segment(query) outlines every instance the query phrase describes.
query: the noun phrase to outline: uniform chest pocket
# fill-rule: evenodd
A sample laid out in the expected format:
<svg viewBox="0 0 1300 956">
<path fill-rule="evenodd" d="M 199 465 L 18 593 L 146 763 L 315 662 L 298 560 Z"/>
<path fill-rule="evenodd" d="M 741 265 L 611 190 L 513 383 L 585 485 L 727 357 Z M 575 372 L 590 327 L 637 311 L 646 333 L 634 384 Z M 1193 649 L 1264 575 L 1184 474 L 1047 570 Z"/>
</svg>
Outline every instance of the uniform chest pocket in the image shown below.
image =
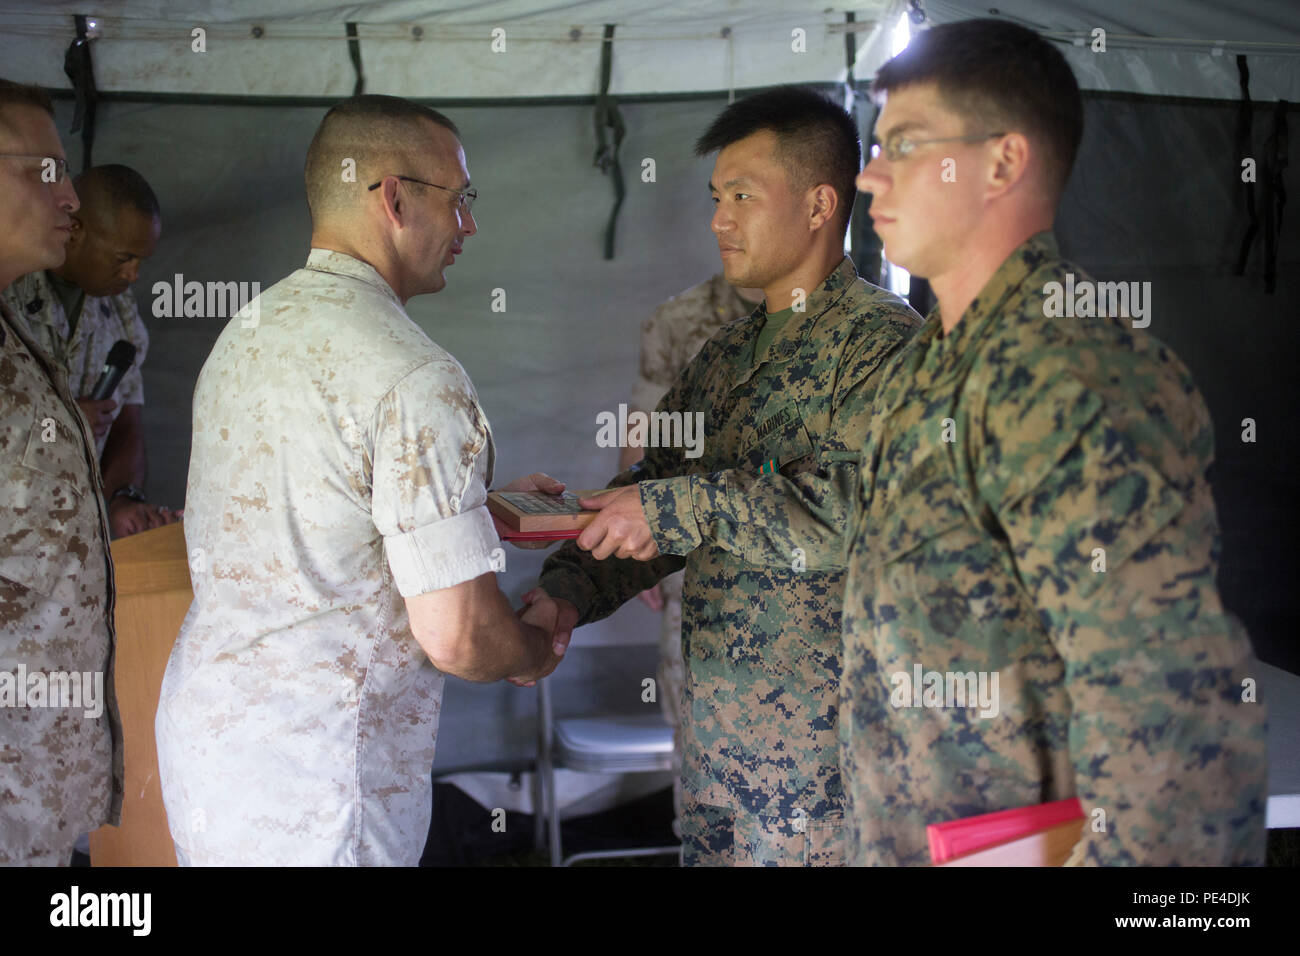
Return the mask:
<svg viewBox="0 0 1300 956">
<path fill-rule="evenodd" d="M 83 598 L 86 564 L 103 550 L 97 503 L 85 500 L 91 491 L 81 439 L 60 419 L 38 416 L 28 428 L 26 439 L 13 421 L 5 423 L 13 440 L 9 447 L 23 450 L 10 461 L 5 514 L 5 553 L 0 556 L 0 576 L 59 603 L 71 606 Z"/>
<path fill-rule="evenodd" d="M 30 429 L 21 463 L 24 468 L 36 472 L 46 483 L 40 487 L 57 499 L 63 497 L 60 488 L 72 493 L 78 501 L 91 492 L 81 435 L 73 432 L 67 423 L 61 418 L 46 416 L 37 419 Z M 42 495 L 42 491 L 33 485 L 33 494 Z"/>
<path fill-rule="evenodd" d="M 788 467 L 799 469 L 802 464 L 812 465 L 813 446 L 798 410 L 794 405 L 788 405 L 764 417 L 747 437 L 747 443 L 738 463 L 739 468 L 760 473 L 772 473 L 784 470 Z"/>
<path fill-rule="evenodd" d="M 949 464 L 941 458 L 942 452 L 936 448 L 921 462 L 885 485 L 877 485 L 877 495 L 884 490 L 886 502 L 876 523 L 878 529 L 875 544 L 878 559 L 885 564 L 899 560 L 926 545 L 948 551 L 948 544 L 958 548 L 959 529 L 977 531 L 964 505 L 964 496 L 951 474 Z M 952 542 L 942 542 L 946 538 L 952 538 Z"/>
</svg>

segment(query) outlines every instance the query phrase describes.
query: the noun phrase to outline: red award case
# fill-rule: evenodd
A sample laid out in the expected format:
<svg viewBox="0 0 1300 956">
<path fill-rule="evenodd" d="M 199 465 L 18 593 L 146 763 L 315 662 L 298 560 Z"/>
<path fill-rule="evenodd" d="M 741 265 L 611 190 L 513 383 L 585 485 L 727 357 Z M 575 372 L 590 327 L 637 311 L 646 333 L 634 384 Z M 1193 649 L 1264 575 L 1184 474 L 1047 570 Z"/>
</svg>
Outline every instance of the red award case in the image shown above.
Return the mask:
<svg viewBox="0 0 1300 956">
<path fill-rule="evenodd" d="M 933 864 L 965 865 L 1061 865 L 1077 841 L 1084 813 L 1077 797 L 1065 800 L 985 814 L 927 826 L 927 835 Z"/>
</svg>

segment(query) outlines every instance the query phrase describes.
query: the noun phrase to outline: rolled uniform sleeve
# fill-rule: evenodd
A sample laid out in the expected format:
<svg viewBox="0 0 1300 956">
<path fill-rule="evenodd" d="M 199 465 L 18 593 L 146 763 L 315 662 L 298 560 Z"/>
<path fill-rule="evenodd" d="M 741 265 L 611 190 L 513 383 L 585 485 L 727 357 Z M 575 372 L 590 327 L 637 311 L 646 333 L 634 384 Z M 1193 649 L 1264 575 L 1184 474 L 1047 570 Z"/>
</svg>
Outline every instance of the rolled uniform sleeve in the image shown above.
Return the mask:
<svg viewBox="0 0 1300 956">
<path fill-rule="evenodd" d="M 1078 796 L 1089 821 L 1070 863 L 1150 865 L 1262 862 L 1261 832 L 1250 822 L 1259 818 L 1266 795 L 1264 704 L 1242 701 L 1242 685 L 1252 659 L 1249 641 L 1239 623 L 1221 605 L 1215 588 L 1213 546 L 1219 535 L 1208 485 L 1195 477 L 1196 462 L 1209 460 L 1210 424 L 1200 400 L 1195 399 L 1191 437 L 1138 430 L 1109 414 L 1101 397 L 1067 370 L 1060 370 L 1010 405 L 1004 399 L 986 432 L 978 471 L 1014 555 L 1015 567 L 1065 667 L 1065 686 L 1070 699 L 1069 748 Z"/>
<path fill-rule="evenodd" d="M 453 361 L 433 360 L 412 371 L 384 396 L 375 412 L 372 512 L 375 526 L 383 536 L 387 560 L 401 595 L 405 598 L 451 587 L 492 571 L 491 553 L 500 543 L 486 505 L 487 485 L 491 480 L 494 452 L 490 427 L 467 377 Z"/>
</svg>

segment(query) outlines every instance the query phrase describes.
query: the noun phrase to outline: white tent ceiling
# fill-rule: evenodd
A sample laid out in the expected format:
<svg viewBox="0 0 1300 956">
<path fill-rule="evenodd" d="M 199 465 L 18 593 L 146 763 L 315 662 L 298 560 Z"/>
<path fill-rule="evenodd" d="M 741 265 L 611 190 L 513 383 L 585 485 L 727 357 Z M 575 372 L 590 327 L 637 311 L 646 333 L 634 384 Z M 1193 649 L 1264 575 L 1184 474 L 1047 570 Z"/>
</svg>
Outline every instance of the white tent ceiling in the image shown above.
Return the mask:
<svg viewBox="0 0 1300 956">
<path fill-rule="evenodd" d="M 1252 99 L 1300 101 L 1300 0 L 981 0 L 925 0 L 926 11 L 935 24 L 990 14 L 991 5 L 999 15 L 1070 43 L 1063 49 L 1083 88 L 1153 94 L 1236 99 L 1241 95 L 1236 55 L 1246 54 L 1250 66 Z M 1106 52 L 1092 52 L 1092 30 L 1105 30 Z"/>
<path fill-rule="evenodd" d="M 356 27 L 368 91 L 441 100 L 590 96 L 597 90 L 604 23 L 616 24 L 610 91 L 616 95 L 668 94 L 750 88 L 790 82 L 839 82 L 846 78 L 845 33 L 857 34 L 856 77 L 867 79 L 889 54 L 889 37 L 906 0 L 668 0 L 656 4 L 638 0 L 466 0 L 461 3 L 415 0 L 340 3 L 323 0 L 233 0 L 205 3 L 194 0 L 0 0 L 0 51 L 6 76 L 67 88 L 62 64 L 76 13 L 94 17 L 100 33 L 93 46 L 97 87 L 105 92 L 342 98 L 353 91 L 355 77 L 345 32 L 348 22 Z M 1235 54 L 1250 55 L 1254 98 L 1300 100 L 1300 9 L 1295 0 L 1253 0 L 1234 9 L 1213 0 L 1005 0 L 995 11 L 1072 44 L 1065 49 L 1085 88 L 1230 98 L 1239 95 Z M 989 0 L 924 0 L 932 23 L 990 14 Z M 1095 27 L 1107 31 L 1107 52 L 1093 53 L 1090 38 Z M 193 52 L 192 30 L 204 29 L 206 52 Z"/>
<path fill-rule="evenodd" d="M 846 77 L 845 32 L 853 28 L 864 40 L 899 0 L 824 0 L 800 5 L 769 0 L 653 4 L 615 0 L 561 3 L 520 0 L 456 4 L 409 0 L 348 4 L 294 0 L 271 4 L 233 0 L 218 4 L 140 2 L 0 2 L 5 73 L 51 86 L 68 86 L 62 71 L 64 50 L 74 35 L 72 14 L 95 14 L 100 34 L 94 47 L 97 86 L 104 91 L 341 97 L 352 93 L 355 77 L 345 32 L 347 22 L 356 22 L 367 91 L 438 99 L 588 96 L 597 93 L 604 23 L 616 23 L 611 92 L 626 95 L 740 89 L 786 82 L 832 82 Z M 204 28 L 207 53 L 192 52 L 192 30 Z M 853 10 L 858 24 L 847 26 L 846 10 Z"/>
</svg>

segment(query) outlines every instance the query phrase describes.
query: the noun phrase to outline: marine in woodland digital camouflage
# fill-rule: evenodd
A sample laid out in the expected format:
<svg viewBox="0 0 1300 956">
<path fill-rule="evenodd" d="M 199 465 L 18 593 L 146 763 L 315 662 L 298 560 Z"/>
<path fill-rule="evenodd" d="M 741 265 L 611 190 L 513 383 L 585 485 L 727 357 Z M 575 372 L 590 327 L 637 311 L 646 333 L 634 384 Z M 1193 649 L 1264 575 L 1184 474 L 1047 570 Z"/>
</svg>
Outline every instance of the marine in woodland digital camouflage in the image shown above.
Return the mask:
<svg viewBox="0 0 1300 956">
<path fill-rule="evenodd" d="M 416 865 L 426 842 L 432 799 L 430 780 L 444 681 L 412 634 L 404 598 L 446 588 L 491 572 L 498 538 L 484 502 L 495 456 L 488 422 L 462 366 L 410 320 L 395 293 L 373 267 L 342 253 L 313 248 L 305 266 L 265 292 L 227 325 L 202 370 L 196 389 L 185 525 L 195 595 L 165 673 L 156 724 L 160 771 L 169 824 L 181 860 L 197 864 Z"/>
<path fill-rule="evenodd" d="M 685 866 L 705 865 L 724 866 L 844 866 L 846 842 L 842 815 L 834 813 L 813 819 L 797 811 L 788 816 L 762 816 L 743 813 L 729 808 L 697 803 L 687 799 L 682 814 L 682 859 Z"/>
<path fill-rule="evenodd" d="M 853 831 L 849 862 L 863 864 L 928 863 L 926 824 L 1078 796 L 1087 819 L 1071 863 L 1164 865 L 1262 863 L 1266 790 L 1264 705 L 1242 701 L 1253 658 L 1246 633 L 1221 604 L 1215 584 L 1220 537 L 1206 472 L 1214 452 L 1210 417 L 1188 371 L 1168 349 L 1123 318 L 1046 319 L 1045 286 L 1081 269 L 1061 260 L 1050 232 L 1027 241 L 999 268 L 949 335 L 942 335 L 938 311 L 882 378 L 863 454 L 861 500 L 852 535 L 844 610 L 843 765 Z M 984 717 L 972 706 L 913 706 L 917 696 L 898 693 L 919 664 L 923 672 L 998 675 L 997 715 Z"/>
<path fill-rule="evenodd" d="M 109 535 L 92 438 L 67 386 L 66 377 L 0 303 L 0 702 L 0 864 L 67 865 L 77 837 L 106 823 L 119 823 L 123 791 L 123 745 L 114 689 L 114 581 L 107 545 Z M 98 707 L 89 707 L 69 694 L 73 674 L 101 681 Z M 59 693 L 46 693 L 38 706 L 34 691 L 42 685 Z"/>
<path fill-rule="evenodd" d="M 683 651 L 688 673 L 684 698 L 683 786 L 693 801 L 765 819 L 773 827 L 798 817 L 818 821 L 840 833 L 843 794 L 838 763 L 836 729 L 841 661 L 840 609 L 845 571 L 844 530 L 857 487 L 857 461 L 879 370 L 919 325 L 920 319 L 900 298 L 860 280 L 847 258 L 807 297 L 806 312 L 793 314 L 762 355 L 752 354 L 766 315 L 761 305 L 749 318 L 730 324 L 708 342 L 659 404 L 657 411 L 705 414 L 703 455 L 688 459 L 683 448 L 650 447 L 644 460 L 612 481 L 612 486 L 636 483 L 661 556 L 650 562 L 593 558 L 570 542 L 547 560 L 540 582 L 547 592 L 573 602 L 586 622 L 602 618 L 665 575 L 686 566 L 683 600 Z"/>
<path fill-rule="evenodd" d="M 135 361 L 122 378 L 112 396 L 117 406 L 111 413 L 114 421 L 126 404 L 144 404 L 144 392 L 141 371 L 149 346 L 149 337 L 130 289 L 119 295 L 95 297 L 86 294 L 74 329 L 70 332 L 71 323 L 47 272 L 40 271 L 23 276 L 0 293 L 0 297 L 40 347 L 67 371 L 69 387 L 75 399 L 90 396 L 100 378 L 110 350 L 118 340 L 126 340 L 136 347 Z M 107 433 L 96 441 L 96 454 L 101 456 L 108 437 Z"/>
</svg>

